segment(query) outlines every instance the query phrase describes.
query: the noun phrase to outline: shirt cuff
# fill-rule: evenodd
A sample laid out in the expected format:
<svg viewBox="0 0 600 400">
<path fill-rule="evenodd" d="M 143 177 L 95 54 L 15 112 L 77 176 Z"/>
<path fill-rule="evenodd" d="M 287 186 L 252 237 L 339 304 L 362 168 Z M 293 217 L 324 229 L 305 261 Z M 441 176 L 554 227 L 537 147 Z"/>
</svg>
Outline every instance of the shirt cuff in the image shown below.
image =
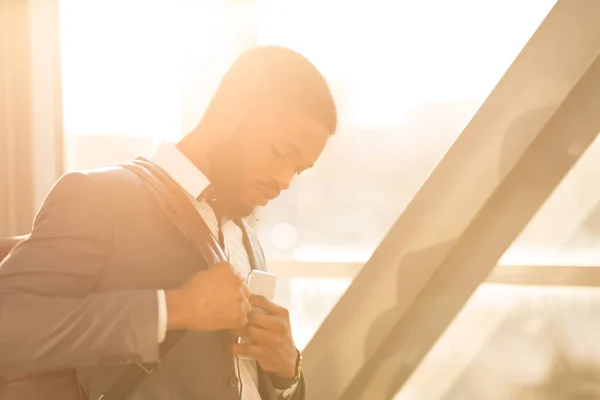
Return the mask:
<svg viewBox="0 0 600 400">
<path fill-rule="evenodd" d="M 159 344 L 165 340 L 167 328 L 167 312 L 165 290 L 157 290 L 158 304 L 158 335 L 157 339 Z"/>
<path fill-rule="evenodd" d="M 276 393 L 278 397 L 279 398 L 288 399 L 292 397 L 295 392 L 299 382 L 296 382 L 296 383 L 287 389 L 283 390 L 280 390 L 276 389 Z"/>
</svg>

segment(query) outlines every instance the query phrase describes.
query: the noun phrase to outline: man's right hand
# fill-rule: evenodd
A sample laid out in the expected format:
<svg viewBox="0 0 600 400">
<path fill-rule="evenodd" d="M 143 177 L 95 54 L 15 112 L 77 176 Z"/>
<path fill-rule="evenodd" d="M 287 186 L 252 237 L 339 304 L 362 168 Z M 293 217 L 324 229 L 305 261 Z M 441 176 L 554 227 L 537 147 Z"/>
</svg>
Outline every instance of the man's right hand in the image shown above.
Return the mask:
<svg viewBox="0 0 600 400">
<path fill-rule="evenodd" d="M 241 328 L 247 324 L 247 316 L 251 309 L 249 301 L 249 292 L 242 279 L 227 261 L 216 265 L 211 268 L 198 272 L 189 279 L 181 288 L 173 290 L 166 290 L 166 296 L 168 329 L 184 329 L 200 331 L 212 331 Z"/>
</svg>

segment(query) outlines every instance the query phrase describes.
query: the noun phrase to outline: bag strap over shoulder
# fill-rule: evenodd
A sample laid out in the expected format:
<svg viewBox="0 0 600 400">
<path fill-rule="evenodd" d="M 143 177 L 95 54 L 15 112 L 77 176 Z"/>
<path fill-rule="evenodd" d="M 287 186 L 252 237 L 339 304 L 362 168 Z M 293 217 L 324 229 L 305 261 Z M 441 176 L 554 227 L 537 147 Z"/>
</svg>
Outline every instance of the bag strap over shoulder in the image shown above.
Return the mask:
<svg viewBox="0 0 600 400">
<path fill-rule="evenodd" d="M 147 160 L 141 158 L 121 166 L 137 174 L 163 206 L 168 207 L 168 214 L 186 237 L 198 251 L 207 264 L 211 266 L 226 261 L 226 256 L 212 233 L 182 188 L 161 169 Z M 158 364 L 153 365 L 137 363 L 128 367 L 121 377 L 96 400 L 126 400 L 156 368 Z M 166 339 L 160 346 L 161 358 L 165 357 L 184 335 L 185 331 L 175 331 L 168 334 Z"/>
<path fill-rule="evenodd" d="M 212 233 L 182 188 L 169 176 L 160 168 L 148 161 L 143 159 L 138 159 L 130 163 L 122 165 L 123 167 L 132 170 L 137 174 L 149 185 L 153 187 L 155 195 L 162 196 L 171 207 L 177 217 L 179 225 L 182 225 L 188 238 L 201 254 L 205 260 L 210 266 L 226 261 L 226 256 Z"/>
</svg>

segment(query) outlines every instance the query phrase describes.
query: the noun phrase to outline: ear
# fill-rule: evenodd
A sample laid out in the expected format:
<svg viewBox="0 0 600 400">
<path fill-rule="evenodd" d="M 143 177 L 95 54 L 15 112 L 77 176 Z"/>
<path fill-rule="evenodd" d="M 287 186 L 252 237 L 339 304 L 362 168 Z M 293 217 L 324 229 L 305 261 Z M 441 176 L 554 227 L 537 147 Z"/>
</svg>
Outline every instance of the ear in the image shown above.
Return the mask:
<svg viewBox="0 0 600 400">
<path fill-rule="evenodd" d="M 232 106 L 225 109 L 221 109 L 217 111 L 212 110 L 204 116 L 201 124 L 205 124 L 208 129 L 218 134 L 209 134 L 211 147 L 219 147 L 227 143 L 237 132 L 241 131 L 244 124 L 247 120 L 249 114 L 244 110 L 241 107 L 232 105 Z"/>
<path fill-rule="evenodd" d="M 224 131 L 228 139 L 236 132 L 239 132 L 243 126 L 249 119 L 249 113 L 239 107 L 233 107 L 226 118 L 226 121 L 224 121 Z"/>
</svg>

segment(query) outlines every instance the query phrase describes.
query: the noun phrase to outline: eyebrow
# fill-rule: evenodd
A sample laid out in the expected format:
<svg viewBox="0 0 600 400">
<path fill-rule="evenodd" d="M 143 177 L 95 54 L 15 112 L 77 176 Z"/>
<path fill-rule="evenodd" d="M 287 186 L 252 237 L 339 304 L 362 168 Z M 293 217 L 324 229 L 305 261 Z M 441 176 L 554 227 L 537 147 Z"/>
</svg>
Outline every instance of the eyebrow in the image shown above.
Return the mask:
<svg viewBox="0 0 600 400">
<path fill-rule="evenodd" d="M 301 154 L 300 150 L 295 144 L 288 140 L 287 139 L 279 138 L 278 141 L 289 147 L 294 151 L 296 155 L 301 156 Z M 300 167 L 300 172 L 303 171 L 311 169 L 314 167 L 314 163 L 304 165 Z"/>
</svg>

